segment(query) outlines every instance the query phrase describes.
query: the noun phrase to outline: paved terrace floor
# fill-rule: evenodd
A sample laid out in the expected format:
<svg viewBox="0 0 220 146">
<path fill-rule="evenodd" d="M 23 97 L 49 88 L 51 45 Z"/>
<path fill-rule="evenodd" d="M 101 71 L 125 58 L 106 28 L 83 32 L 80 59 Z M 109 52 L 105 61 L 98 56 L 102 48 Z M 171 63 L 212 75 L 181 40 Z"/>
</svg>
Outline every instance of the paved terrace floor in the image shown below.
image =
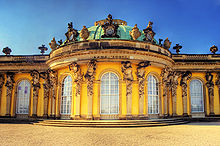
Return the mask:
<svg viewBox="0 0 220 146">
<path fill-rule="evenodd" d="M 18 146 L 31 145 L 75 145 L 79 146 L 96 145 L 104 146 L 113 145 L 132 145 L 136 146 L 143 145 L 173 145 L 177 146 L 186 145 L 220 145 L 220 122 L 202 122 L 198 123 L 191 123 L 182 125 L 155 127 L 129 128 L 85 128 L 63 127 L 52 127 L 42 126 L 27 124 L 0 124 L 0 145 L 8 145 L 12 146 L 14 145 Z"/>
</svg>

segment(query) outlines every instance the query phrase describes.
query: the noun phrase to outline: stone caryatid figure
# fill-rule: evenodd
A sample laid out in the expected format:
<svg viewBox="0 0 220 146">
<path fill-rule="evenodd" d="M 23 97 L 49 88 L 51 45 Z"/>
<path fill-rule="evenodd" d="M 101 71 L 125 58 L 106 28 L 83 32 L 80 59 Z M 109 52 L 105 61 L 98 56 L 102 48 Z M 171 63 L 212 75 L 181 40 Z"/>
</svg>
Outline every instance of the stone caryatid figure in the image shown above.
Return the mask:
<svg viewBox="0 0 220 146">
<path fill-rule="evenodd" d="M 58 80 L 58 75 L 57 71 L 49 69 L 48 71 L 49 75 L 49 79 L 51 90 L 50 88 L 51 98 L 51 115 L 49 116 L 54 117 L 55 115 L 55 105 L 56 95 Z"/>
<path fill-rule="evenodd" d="M 69 23 L 68 24 L 68 30 L 65 34 L 67 39 L 65 43 L 67 43 L 77 41 L 77 37 L 79 34 L 77 30 L 73 28 L 72 22 L 71 22 Z"/>
<path fill-rule="evenodd" d="M 150 62 L 148 61 L 142 61 L 144 62 L 140 62 L 138 65 L 137 70 L 137 74 L 136 72 L 139 88 L 139 114 L 142 115 L 143 115 L 144 99 L 144 94 L 145 96 L 144 92 L 145 78 L 146 72 L 145 68 L 150 65 Z"/>
<path fill-rule="evenodd" d="M 218 72 L 216 78 L 215 86 L 216 85 L 217 85 L 219 93 L 219 105 L 220 103 L 220 72 Z"/>
<path fill-rule="evenodd" d="M 87 83 L 87 90 L 88 96 L 93 96 L 93 85 L 95 77 L 96 69 L 96 62 L 98 61 L 94 60 L 91 60 L 88 65 L 88 68 L 86 73 L 85 76 L 84 76 Z"/>
<path fill-rule="evenodd" d="M 44 90 L 44 116 L 43 114 L 44 118 L 48 118 L 48 109 L 49 95 L 51 87 L 51 84 L 49 78 L 49 70 L 45 71 L 47 72 L 40 73 L 42 74 L 40 75 L 44 80 L 43 86 Z"/>
<path fill-rule="evenodd" d="M 121 68 L 123 75 L 123 80 L 125 81 L 126 85 L 126 91 L 127 107 L 127 116 L 131 116 L 131 112 L 132 100 L 132 88 L 133 78 L 132 69 L 131 62 L 129 61 L 123 61 L 121 62 L 122 66 Z"/>
<path fill-rule="evenodd" d="M 129 32 L 130 35 L 133 40 L 137 40 L 141 35 L 141 33 L 137 26 L 137 24 L 135 24 L 135 26 L 131 29 L 133 30 Z"/>
<path fill-rule="evenodd" d="M 172 77 L 171 88 L 172 96 L 172 100 L 173 98 L 172 102 L 173 116 L 176 116 L 176 105 L 177 93 L 178 79 L 180 77 L 180 73 L 175 71 L 174 70 Z"/>
<path fill-rule="evenodd" d="M 10 108 L 11 104 L 12 92 L 14 85 L 15 81 L 14 80 L 14 73 L 10 72 L 6 73 L 6 81 L 5 85 L 7 88 L 6 101 L 7 99 L 6 112 L 6 116 L 11 116 L 10 110 L 11 106 Z"/>
<path fill-rule="evenodd" d="M 86 27 L 87 26 L 83 26 L 83 27 L 80 33 L 80 37 L 84 40 L 82 41 L 86 41 L 89 36 L 90 33 Z"/>
<path fill-rule="evenodd" d="M 39 92 L 40 86 L 40 75 L 38 71 L 36 70 L 32 70 L 34 71 L 31 71 L 32 80 L 33 94 L 33 112 L 32 116 L 35 117 L 37 116 L 37 105 Z"/>
<path fill-rule="evenodd" d="M 75 110 L 75 117 L 76 119 L 80 117 L 80 100 L 81 86 L 83 79 L 83 75 L 82 77 L 80 66 L 75 62 L 73 62 L 73 63 L 69 65 L 69 70 L 72 71 L 73 71 L 74 78 L 74 82 L 76 85 L 75 87 L 76 91 L 75 89 L 76 102 L 75 107 L 76 105 Z"/>
<path fill-rule="evenodd" d="M 84 77 L 87 84 L 87 92 L 88 108 L 88 117 L 86 118 L 91 119 L 92 119 L 92 109 L 93 93 L 94 93 L 93 90 L 94 83 L 95 79 L 96 69 L 96 63 L 97 61 L 93 59 L 94 60 L 92 60 L 89 62 L 87 71 Z"/>
<path fill-rule="evenodd" d="M 171 44 L 171 43 L 167 37 L 164 41 L 163 46 L 164 48 L 168 50 L 170 48 Z"/>
<path fill-rule="evenodd" d="M 210 115 L 214 115 L 214 90 L 213 75 L 209 72 L 207 72 L 205 76 L 207 82 L 206 83 L 206 87 L 208 88 L 209 102 L 210 111 Z"/>
<path fill-rule="evenodd" d="M 72 71 L 73 71 L 74 77 L 74 82 L 76 85 L 76 97 L 80 96 L 81 86 L 81 84 L 83 80 L 83 75 L 82 77 L 80 66 L 75 62 L 73 62 L 73 63 L 69 65 L 69 70 Z"/>
<path fill-rule="evenodd" d="M 1 106 L 1 102 L 2 92 L 2 88 L 4 84 L 5 80 L 4 74 L 0 74 L 0 104 Z"/>
<path fill-rule="evenodd" d="M 164 115 L 165 117 L 169 115 L 168 106 L 169 106 L 168 91 L 171 90 L 171 84 L 172 76 L 173 72 L 171 68 L 167 66 L 164 66 L 166 67 L 162 69 L 161 74 L 163 87 L 163 91 L 164 105 Z"/>
<path fill-rule="evenodd" d="M 183 107 L 183 116 L 188 116 L 187 109 L 187 90 L 188 92 L 187 87 L 187 81 L 192 77 L 192 73 L 189 71 L 185 71 L 187 72 L 182 72 L 181 78 L 180 85 L 182 88 L 182 93 Z"/>
</svg>

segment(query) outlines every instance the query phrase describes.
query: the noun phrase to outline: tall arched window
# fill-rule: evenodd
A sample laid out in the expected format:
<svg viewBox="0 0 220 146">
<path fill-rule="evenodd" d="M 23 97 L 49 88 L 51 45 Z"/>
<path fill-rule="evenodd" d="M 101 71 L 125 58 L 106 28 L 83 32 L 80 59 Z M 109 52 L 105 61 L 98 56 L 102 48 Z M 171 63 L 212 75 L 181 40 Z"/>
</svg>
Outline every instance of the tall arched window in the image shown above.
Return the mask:
<svg viewBox="0 0 220 146">
<path fill-rule="evenodd" d="M 16 114 L 27 114 L 29 113 L 29 109 L 30 93 L 30 82 L 27 80 L 24 80 L 20 81 L 17 87 L 17 92 L 16 107 Z"/>
<path fill-rule="evenodd" d="M 158 86 L 158 82 L 156 78 L 154 76 L 150 75 L 148 78 L 148 114 L 159 114 L 159 97 Z"/>
<path fill-rule="evenodd" d="M 69 114 L 71 113 L 71 109 L 72 93 L 72 80 L 71 76 L 66 76 L 68 77 L 65 77 L 62 83 L 62 88 L 61 103 L 61 108 L 60 113 L 63 114 Z"/>
<path fill-rule="evenodd" d="M 101 114 L 118 114 L 119 112 L 119 79 L 117 75 L 111 72 L 108 72 L 103 75 L 101 79 L 101 95 L 100 99 L 101 105 Z"/>
<path fill-rule="evenodd" d="M 203 85 L 201 81 L 196 79 L 194 81 L 193 79 L 190 83 L 190 89 L 191 105 L 191 111 L 192 113 L 197 112 L 204 112 L 204 108 L 203 95 Z"/>
</svg>

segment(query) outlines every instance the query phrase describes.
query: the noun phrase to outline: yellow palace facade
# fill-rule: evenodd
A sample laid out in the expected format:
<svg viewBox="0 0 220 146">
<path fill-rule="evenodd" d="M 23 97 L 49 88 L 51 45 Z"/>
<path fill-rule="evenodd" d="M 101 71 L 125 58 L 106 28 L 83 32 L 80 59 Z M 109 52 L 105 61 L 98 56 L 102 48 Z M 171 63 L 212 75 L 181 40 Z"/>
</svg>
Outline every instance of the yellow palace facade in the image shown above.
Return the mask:
<svg viewBox="0 0 220 146">
<path fill-rule="evenodd" d="M 136 25 L 133 27 L 127 26 L 127 22 L 117 19 L 113 19 L 110 14 L 107 19 L 95 22 L 94 26 L 87 28 L 85 26 L 79 31 L 73 28 L 72 23 L 69 23 L 65 41 L 60 40 L 58 45 L 54 37 L 50 44 L 52 50 L 49 55 L 10 55 L 10 48 L 5 48 L 6 56 L 0 56 L 0 117 L 17 118 L 40 118 L 73 119 L 139 119 L 176 117 L 199 117 L 220 116 L 220 55 L 216 54 L 217 48 L 215 45 L 211 48 L 212 54 L 179 54 L 180 44 L 173 47 L 177 50 L 177 54 L 173 54 L 169 51 L 171 44 L 168 38 L 163 41 L 161 38 L 158 43 L 154 38 L 155 33 L 152 27 L 151 21 L 145 29 L 141 30 Z"/>
</svg>

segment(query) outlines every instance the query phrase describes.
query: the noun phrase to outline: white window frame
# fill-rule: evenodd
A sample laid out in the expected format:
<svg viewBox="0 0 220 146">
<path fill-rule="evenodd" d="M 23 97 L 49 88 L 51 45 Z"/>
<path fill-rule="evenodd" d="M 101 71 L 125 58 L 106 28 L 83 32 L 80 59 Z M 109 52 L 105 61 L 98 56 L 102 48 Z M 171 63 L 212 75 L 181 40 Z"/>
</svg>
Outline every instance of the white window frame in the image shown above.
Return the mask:
<svg viewBox="0 0 220 146">
<path fill-rule="evenodd" d="M 194 79 L 190 81 L 190 96 L 191 106 L 190 104 L 191 108 L 191 113 L 203 113 L 204 111 L 204 100 L 203 87 L 203 83 L 198 79 Z M 199 99 L 199 97 L 202 102 L 202 110 L 193 111 L 192 104 L 195 104 L 193 102 L 193 98 L 195 101 L 194 97 L 195 98 Z M 193 82 L 195 82 L 195 81 L 199 82 L 201 86 L 201 91 L 198 93 L 194 92 L 196 93 L 193 92 L 192 91 Z M 194 94 L 192 93 L 197 94 L 199 95 L 196 96 L 191 94 Z M 198 89 L 198 87 L 193 87 L 195 88 L 193 89 Z M 193 85 L 195 86 L 195 84 Z"/>
<path fill-rule="evenodd" d="M 24 79 L 25 80 L 21 80 L 17 85 L 17 90 L 16 105 L 16 114 L 29 114 L 30 99 L 30 95 L 31 85 L 29 81 Z M 25 92 L 25 88 L 27 87 L 27 89 Z M 24 108 L 26 108 L 26 112 L 25 110 Z M 18 89 L 21 88 L 21 90 Z M 22 108 L 23 105 L 23 110 Z M 24 85 L 21 85 L 22 84 Z M 25 93 L 26 92 L 28 93 Z"/>
<path fill-rule="evenodd" d="M 159 105 L 160 107 L 159 100 L 160 100 L 159 97 L 159 88 L 158 79 L 153 75 L 149 75 L 147 79 L 148 83 L 147 81 L 148 84 L 147 85 L 148 105 L 148 114 L 159 114 Z M 155 101 L 152 99 L 157 98 L 157 101 L 156 105 L 152 102 Z M 150 87 L 149 89 L 150 86 L 149 86 L 151 83 L 151 88 L 152 94 L 149 94 L 150 90 L 149 92 Z M 150 107 L 149 105 L 151 104 L 152 108 L 152 112 L 151 113 L 149 109 Z M 155 85 L 154 85 L 153 81 L 155 78 Z M 151 98 L 151 103 L 150 103 L 149 99 Z M 154 106 L 157 106 L 157 110 L 156 107 Z M 152 79 L 151 81 L 149 80 Z M 155 90 L 154 88 L 155 87 Z M 155 93 L 157 94 L 154 94 Z"/>
<path fill-rule="evenodd" d="M 107 72 L 103 74 L 101 78 L 100 93 L 100 114 L 103 115 L 108 115 L 119 114 L 119 78 L 117 74 L 113 72 Z M 108 80 L 109 82 L 109 84 L 107 84 L 109 88 L 108 93 L 106 94 L 102 94 L 102 89 L 103 91 L 102 87 L 103 83 L 102 84 L 103 78 L 105 75 L 109 74 Z M 102 113 L 102 96 L 108 96 L 108 112 L 106 113 Z M 110 108 L 111 108 L 111 99 L 110 97 L 112 96 L 116 96 L 117 100 L 117 103 L 114 104 L 117 104 L 117 111 L 113 113 Z M 110 83 L 112 83 L 111 76 L 112 74 L 116 76 L 117 78 L 117 84 L 112 85 L 117 88 L 115 91 L 115 94 L 111 94 L 111 88 L 112 90 L 111 86 L 112 84 Z"/>
<path fill-rule="evenodd" d="M 61 97 L 60 102 L 61 100 L 60 105 L 60 114 L 63 115 L 70 115 L 71 113 L 72 97 L 72 77 L 69 75 L 65 77 L 62 82 Z M 69 100 L 69 104 L 68 102 Z M 69 107 L 69 111 L 68 109 Z"/>
</svg>

